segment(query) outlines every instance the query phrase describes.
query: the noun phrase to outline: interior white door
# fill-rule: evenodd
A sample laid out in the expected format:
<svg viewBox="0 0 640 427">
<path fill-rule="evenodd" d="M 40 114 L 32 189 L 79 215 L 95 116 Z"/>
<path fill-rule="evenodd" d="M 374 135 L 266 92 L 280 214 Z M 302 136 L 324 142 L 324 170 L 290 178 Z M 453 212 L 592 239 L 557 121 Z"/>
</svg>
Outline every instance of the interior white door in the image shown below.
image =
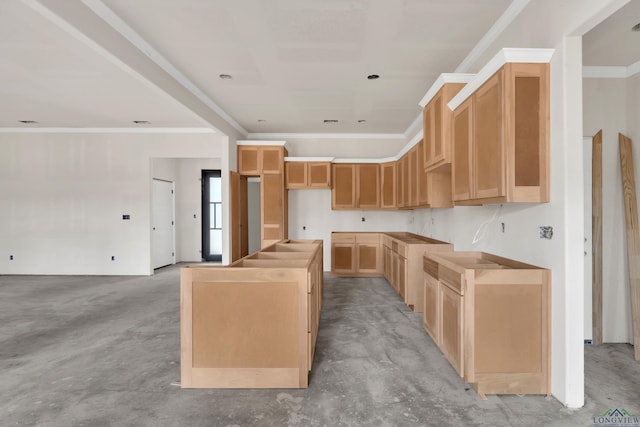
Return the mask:
<svg viewBox="0 0 640 427">
<path fill-rule="evenodd" d="M 173 264 L 175 263 L 174 237 L 174 227 L 175 222 L 174 213 L 174 183 L 169 181 L 153 179 L 152 188 L 152 224 L 151 243 L 152 265 L 153 269 Z"/>
</svg>

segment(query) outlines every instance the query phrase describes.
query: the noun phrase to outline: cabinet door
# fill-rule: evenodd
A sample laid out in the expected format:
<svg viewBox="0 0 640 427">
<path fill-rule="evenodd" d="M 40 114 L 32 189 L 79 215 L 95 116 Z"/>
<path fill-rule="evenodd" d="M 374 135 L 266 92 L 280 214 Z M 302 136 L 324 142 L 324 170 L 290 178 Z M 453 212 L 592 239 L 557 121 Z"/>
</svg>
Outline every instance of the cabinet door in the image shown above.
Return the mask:
<svg viewBox="0 0 640 427">
<path fill-rule="evenodd" d="M 357 200 L 357 207 L 361 209 L 378 209 L 380 206 L 379 195 L 380 197 L 380 191 L 379 164 L 357 164 L 357 192 L 356 196 Z"/>
<path fill-rule="evenodd" d="M 389 162 L 381 165 L 381 186 L 382 190 L 381 199 L 381 208 L 396 208 L 396 162 Z"/>
<path fill-rule="evenodd" d="M 409 180 L 409 207 L 418 207 L 418 195 L 419 191 L 418 186 L 418 145 L 421 144 L 417 144 L 409 151 L 408 156 L 408 160 L 409 166 L 408 170 Z"/>
<path fill-rule="evenodd" d="M 262 248 L 277 241 L 286 238 L 286 193 L 284 190 L 284 183 L 282 174 L 264 174 L 261 178 L 261 209 L 262 231 L 261 235 L 262 241 Z"/>
<path fill-rule="evenodd" d="M 411 206 L 410 187 L 410 173 L 409 154 L 407 153 L 402 157 L 401 161 L 403 165 L 402 171 L 403 175 L 403 189 L 402 187 L 403 195 L 403 199 L 404 203 L 403 207 L 407 208 Z"/>
<path fill-rule="evenodd" d="M 436 344 L 440 345 L 439 330 L 439 284 L 438 280 L 426 273 L 424 273 L 424 290 L 423 303 L 424 307 L 423 316 L 423 325 Z"/>
<path fill-rule="evenodd" d="M 452 176 L 452 197 L 454 201 L 468 200 L 472 198 L 472 186 L 471 182 L 472 172 L 471 150 L 472 134 L 472 98 L 469 98 L 454 111 L 453 124 L 453 153 Z"/>
<path fill-rule="evenodd" d="M 404 191 L 404 174 L 405 164 L 401 159 L 396 162 L 396 203 L 397 208 L 402 208 L 405 206 Z"/>
<path fill-rule="evenodd" d="M 363 274 L 377 274 L 380 269 L 378 261 L 379 257 L 379 246 L 374 244 L 360 243 L 356 245 L 357 255 L 357 272 Z"/>
<path fill-rule="evenodd" d="M 307 166 L 307 186 L 310 188 L 331 188 L 331 163 L 327 162 L 309 162 Z"/>
<path fill-rule="evenodd" d="M 338 274 L 353 275 L 356 271 L 356 260 L 355 243 L 332 243 L 332 272 Z"/>
<path fill-rule="evenodd" d="M 472 155 L 473 161 L 473 180 L 475 193 L 474 198 L 484 198 L 505 196 L 505 148 L 503 132 L 504 115 L 502 109 L 503 105 L 502 98 L 502 81 L 503 71 L 501 70 L 484 83 L 473 95 L 473 129 Z"/>
<path fill-rule="evenodd" d="M 432 124 L 433 120 L 433 99 L 424 107 L 423 114 L 423 139 L 422 143 L 423 147 L 423 162 L 425 166 L 430 166 L 433 162 L 433 148 L 434 144 L 433 135 L 433 128 Z"/>
<path fill-rule="evenodd" d="M 462 296 L 442 283 L 439 283 L 440 312 L 440 349 L 451 364 L 462 378 L 464 374 L 463 369 L 463 311 Z"/>
<path fill-rule="evenodd" d="M 406 259 L 398 255 L 397 260 L 398 260 L 397 265 L 397 290 L 402 299 L 402 300 L 406 302 L 406 281 L 408 276 L 407 273 L 407 266 Z"/>
<path fill-rule="evenodd" d="M 266 174 L 269 173 L 280 174 L 283 172 L 282 167 L 284 160 L 284 148 L 280 146 L 261 146 L 259 151 L 260 151 L 259 167 L 261 172 Z"/>
<path fill-rule="evenodd" d="M 355 173 L 356 168 L 354 164 L 332 164 L 333 174 L 332 205 L 332 209 L 353 209 L 356 207 L 355 198 L 355 183 L 356 178 Z"/>
<path fill-rule="evenodd" d="M 423 158 L 424 144 L 420 143 L 418 145 L 418 174 L 417 178 L 418 198 L 417 202 L 419 207 L 425 207 L 429 206 L 429 190 L 430 188 L 429 175 L 426 171 L 424 163 L 422 161 Z"/>
<path fill-rule="evenodd" d="M 255 176 L 260 174 L 259 161 L 259 150 L 257 146 L 238 146 L 237 150 L 238 160 L 238 173 L 245 175 L 251 175 Z"/>
<path fill-rule="evenodd" d="M 285 162 L 285 172 L 286 188 L 289 189 L 305 188 L 307 185 L 307 170 L 308 166 L 306 162 Z"/>
</svg>

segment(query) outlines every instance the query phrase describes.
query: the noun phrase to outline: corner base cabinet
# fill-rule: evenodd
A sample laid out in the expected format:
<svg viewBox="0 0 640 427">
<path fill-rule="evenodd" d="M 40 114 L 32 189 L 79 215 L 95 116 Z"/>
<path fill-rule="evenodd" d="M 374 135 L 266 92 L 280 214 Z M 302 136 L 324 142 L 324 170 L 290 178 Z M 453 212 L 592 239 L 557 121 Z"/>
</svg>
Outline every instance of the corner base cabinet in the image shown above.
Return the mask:
<svg viewBox="0 0 640 427">
<path fill-rule="evenodd" d="M 461 377 L 474 388 L 483 399 L 486 394 L 550 394 L 550 289 L 551 275 L 549 270 L 480 252 L 427 253 L 423 260 L 424 278 L 424 304 L 423 323 L 426 330 Z"/>
<path fill-rule="evenodd" d="M 204 266 L 189 266 L 181 269 L 181 388 L 306 388 L 313 359 L 322 305 L 323 286 L 322 241 L 283 241 L 247 256 L 226 267 Z"/>
</svg>

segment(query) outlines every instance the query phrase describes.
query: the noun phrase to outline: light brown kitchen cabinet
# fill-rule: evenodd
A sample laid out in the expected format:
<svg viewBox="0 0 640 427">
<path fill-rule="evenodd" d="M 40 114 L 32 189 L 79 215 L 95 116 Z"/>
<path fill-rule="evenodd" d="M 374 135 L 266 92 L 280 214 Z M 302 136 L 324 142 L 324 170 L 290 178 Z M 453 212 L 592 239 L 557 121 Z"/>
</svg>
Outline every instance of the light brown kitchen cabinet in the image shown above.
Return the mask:
<svg viewBox="0 0 640 427">
<path fill-rule="evenodd" d="M 381 178 L 381 208 L 386 209 L 394 209 L 397 205 L 396 196 L 397 192 L 396 185 L 396 162 L 390 162 L 380 164 Z"/>
<path fill-rule="evenodd" d="M 442 87 L 424 108 L 423 113 L 423 157 L 422 161 L 427 171 L 430 171 L 452 162 L 451 151 L 451 127 L 452 113 L 447 104 L 465 85 L 465 83 L 445 83 Z"/>
<path fill-rule="evenodd" d="M 180 375 L 182 388 L 307 388 L 318 332 L 323 293 L 322 254 L 322 240 L 279 242 L 241 259 L 226 267 L 203 265 L 183 267 L 180 272 Z"/>
<path fill-rule="evenodd" d="M 261 247 L 265 247 L 286 238 L 288 234 L 288 201 L 287 192 L 284 187 L 284 180 L 282 174 L 262 174 L 260 182 L 261 200 Z"/>
<path fill-rule="evenodd" d="M 287 150 L 282 146 L 241 145 L 238 145 L 237 149 L 238 161 L 238 172 L 242 175 L 256 176 L 265 173 L 282 174 L 283 170 L 284 158 L 287 154 Z"/>
<path fill-rule="evenodd" d="M 364 163 L 362 164 L 333 164 L 332 209 L 380 209 L 380 165 L 376 163 Z"/>
<path fill-rule="evenodd" d="M 423 257 L 425 253 L 433 251 L 438 252 L 442 251 L 449 252 L 453 250 L 453 245 L 448 243 L 406 232 L 388 232 L 383 234 L 382 242 L 385 259 L 383 275 L 402 298 L 404 302 L 416 312 L 423 312 L 423 297 Z"/>
<path fill-rule="evenodd" d="M 454 110 L 453 139 L 453 198 L 456 205 L 513 202 L 549 202 L 549 63 L 506 63 L 459 106 Z"/>
<path fill-rule="evenodd" d="M 323 162 L 287 161 L 285 164 L 285 177 L 287 189 L 327 189 L 331 188 L 331 162 Z"/>
<path fill-rule="evenodd" d="M 418 200 L 419 196 L 419 171 L 418 144 L 415 144 L 407 154 L 408 170 L 408 195 L 409 193 L 408 207 L 414 208 L 419 206 Z"/>
<path fill-rule="evenodd" d="M 454 159 L 452 167 L 452 201 L 469 200 L 472 194 L 472 173 L 471 169 L 472 161 L 471 152 L 473 112 L 472 107 L 472 100 L 470 97 L 454 111 L 453 118 L 453 143 Z"/>
<path fill-rule="evenodd" d="M 381 242 L 379 233 L 348 233 L 334 232 L 331 239 L 332 257 L 332 265 L 331 272 L 336 275 L 345 276 L 378 276 L 383 274 L 383 267 L 384 261 Z"/>
<path fill-rule="evenodd" d="M 405 172 L 406 162 L 403 161 L 403 157 L 396 162 L 396 202 L 397 200 L 396 208 L 401 209 L 405 207 Z"/>
<path fill-rule="evenodd" d="M 486 394 L 550 394 L 550 292 L 551 274 L 549 270 L 481 252 L 431 252 L 425 254 L 423 262 L 424 280 L 424 304 L 423 323 L 426 330 L 461 377 L 475 389 L 482 398 Z"/>
</svg>

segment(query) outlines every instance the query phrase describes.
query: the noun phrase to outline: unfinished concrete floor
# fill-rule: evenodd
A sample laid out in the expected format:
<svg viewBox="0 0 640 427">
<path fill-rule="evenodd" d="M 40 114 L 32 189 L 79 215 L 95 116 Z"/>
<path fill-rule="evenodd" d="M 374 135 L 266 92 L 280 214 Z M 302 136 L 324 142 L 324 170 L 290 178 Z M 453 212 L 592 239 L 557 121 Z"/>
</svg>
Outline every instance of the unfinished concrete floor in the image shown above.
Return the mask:
<svg viewBox="0 0 640 427">
<path fill-rule="evenodd" d="M 399 426 L 470 426 L 593 425 L 593 417 L 610 408 L 623 408 L 635 415 L 640 414 L 640 364 L 633 361 L 631 345 L 606 345 L 586 348 L 586 406 L 579 410 L 568 410 L 556 400 L 538 396 L 491 396 L 484 402 L 459 378 L 421 327 L 421 315 L 409 311 L 384 279 L 336 279 L 325 276 L 325 301 L 309 389 L 216 390 L 180 389 L 179 292 L 179 268 L 170 266 L 148 277 L 0 276 L 0 425 L 85 426 Z"/>
</svg>

